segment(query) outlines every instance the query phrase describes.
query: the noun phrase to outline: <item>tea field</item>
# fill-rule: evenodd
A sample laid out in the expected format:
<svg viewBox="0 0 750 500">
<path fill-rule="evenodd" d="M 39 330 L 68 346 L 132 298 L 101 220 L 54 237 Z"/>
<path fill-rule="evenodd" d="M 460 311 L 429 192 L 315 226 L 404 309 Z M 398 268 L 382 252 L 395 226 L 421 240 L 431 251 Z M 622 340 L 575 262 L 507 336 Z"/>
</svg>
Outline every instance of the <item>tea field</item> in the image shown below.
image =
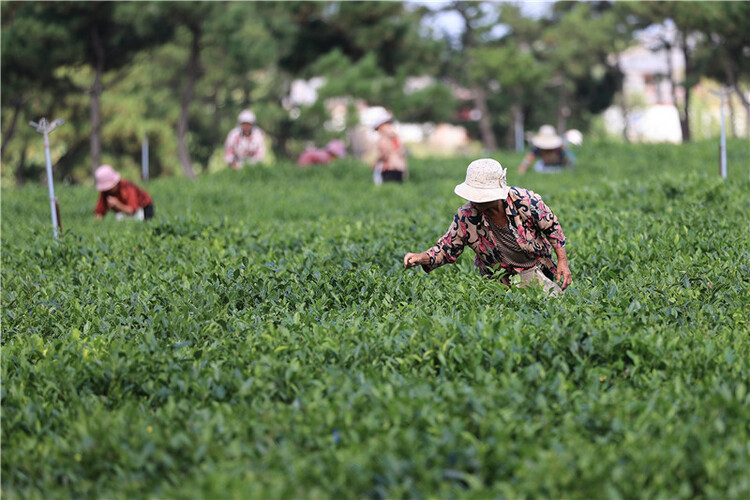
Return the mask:
<svg viewBox="0 0 750 500">
<path fill-rule="evenodd" d="M 411 177 L 406 185 L 373 186 L 367 167 L 347 159 L 334 166 L 301 171 L 292 165 L 221 172 L 195 180 L 159 179 L 146 184 L 155 201 L 155 219 L 147 223 L 92 219 L 96 195 L 92 186 L 56 186 L 65 234 L 53 240 L 45 185 L 2 189 L 2 498 L 394 498 L 745 499 L 750 497 L 750 154 L 747 141 L 730 141 L 728 180 L 718 178 L 716 142 L 678 146 L 585 144 L 575 171 L 555 175 L 515 174 L 522 156 L 508 152 L 496 156 L 508 169 L 510 183 L 537 191 L 560 218 L 574 282 L 562 298 L 547 300 L 532 289 L 509 289 L 479 276 L 468 248 L 456 264 L 430 273 L 403 269 L 403 254 L 427 249 L 445 232 L 462 200 L 452 193 L 471 159 L 411 160 Z"/>
</svg>

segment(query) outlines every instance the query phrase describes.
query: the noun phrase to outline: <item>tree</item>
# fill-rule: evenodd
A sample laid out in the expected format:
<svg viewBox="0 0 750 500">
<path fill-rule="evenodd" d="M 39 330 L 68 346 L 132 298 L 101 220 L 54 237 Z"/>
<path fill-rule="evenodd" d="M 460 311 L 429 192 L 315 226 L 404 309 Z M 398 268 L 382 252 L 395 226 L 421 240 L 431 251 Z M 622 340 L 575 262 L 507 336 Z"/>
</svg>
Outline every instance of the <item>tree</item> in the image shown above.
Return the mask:
<svg viewBox="0 0 750 500">
<path fill-rule="evenodd" d="M 469 67 L 472 80 L 478 83 L 485 88 L 492 88 L 493 82 L 501 94 L 505 96 L 512 115 L 513 127 L 507 127 L 513 130 L 513 142 L 519 134 L 515 131 L 522 131 L 523 123 L 523 103 L 528 102 L 528 98 L 540 89 L 541 85 L 544 81 L 544 74 L 541 66 L 528 49 L 517 46 L 513 40 L 509 39 L 504 41 L 502 45 L 495 47 L 478 47 L 472 50 Z M 516 144 L 516 148 L 523 148 L 523 140 L 521 136 L 521 144 Z M 493 109 L 493 115 L 497 116 L 499 110 Z"/>
<path fill-rule="evenodd" d="M 469 70 L 474 56 L 478 53 L 473 51 L 480 43 L 483 37 L 487 36 L 496 22 L 497 12 L 492 4 L 487 4 L 480 2 L 453 1 L 443 10 L 451 10 L 457 13 L 462 19 L 464 26 L 460 41 L 461 63 L 461 73 L 464 77 L 466 84 L 471 88 L 474 98 L 475 105 L 480 114 L 479 121 L 479 130 L 485 150 L 492 151 L 497 150 L 497 143 L 492 127 L 491 115 L 487 102 L 487 94 L 482 82 L 475 79 L 478 73 Z"/>
<path fill-rule="evenodd" d="M 92 171 L 99 165 L 101 156 L 101 94 L 106 89 L 105 72 L 124 68 L 137 52 L 165 40 L 170 34 L 153 14 L 157 13 L 149 3 L 134 9 L 126 3 L 102 2 L 61 2 L 43 4 L 37 12 L 38 19 L 52 29 L 65 32 L 70 65 L 86 65 L 93 69 L 93 80 L 88 88 L 78 88 L 90 96 L 90 150 Z M 114 81 L 122 75 L 114 75 Z"/>
<path fill-rule="evenodd" d="M 660 1 L 628 4 L 631 16 L 637 17 L 640 27 L 656 26 L 650 32 L 651 49 L 657 51 L 662 50 L 666 53 L 669 66 L 668 77 L 673 94 L 674 103 L 679 112 L 683 141 L 691 141 L 690 118 L 691 90 L 698 82 L 706 61 L 695 57 L 706 40 L 701 29 L 705 29 L 707 21 L 722 2 L 711 3 L 701 2 L 672 2 Z M 677 77 L 672 71 L 670 54 L 673 48 L 679 49 L 683 56 L 685 65 L 685 74 L 681 81 L 677 81 Z M 729 19 L 725 17 L 723 21 L 729 21 L 728 25 L 719 26 L 722 31 L 736 22 L 740 23 L 740 32 L 732 37 L 734 41 L 747 36 L 747 32 L 741 31 L 741 27 L 747 25 L 747 19 Z M 675 90 L 680 85 L 684 90 L 683 102 L 678 102 Z"/>
<path fill-rule="evenodd" d="M 176 2 L 159 5 L 166 10 L 162 15 L 168 18 L 176 31 L 178 43 L 185 43 L 188 47 L 188 54 L 184 69 L 184 84 L 180 101 L 180 111 L 176 129 L 178 148 L 178 156 L 183 170 L 187 177 L 193 179 L 196 175 L 193 169 L 187 138 L 190 114 L 190 107 L 193 100 L 197 83 L 203 73 L 201 61 L 201 54 L 204 36 L 204 24 L 210 24 L 215 13 L 216 4 L 208 2 Z M 181 32 L 183 28 L 185 33 Z"/>
<path fill-rule="evenodd" d="M 68 81 L 55 77 L 55 69 L 68 59 L 71 40 L 68 33 L 56 26 L 45 23 L 42 17 L 43 9 L 40 4 L 17 2 L 3 2 L 1 6 L 2 10 L 2 53 L 0 74 L 2 74 L 2 106 L 4 110 L 10 109 L 10 120 L 3 119 L 3 138 L 0 154 L 6 166 L 8 148 L 15 136 L 19 122 L 25 124 L 30 118 L 35 120 L 44 115 L 51 116 L 51 107 L 67 92 L 71 91 L 72 87 Z M 25 180 L 25 155 L 21 153 L 16 168 L 16 180 L 20 183 Z M 27 120 L 21 119 L 25 109 Z"/>
<path fill-rule="evenodd" d="M 750 101 L 742 87 L 750 84 L 750 28 L 750 2 L 717 2 L 702 6 L 703 14 L 698 22 L 699 29 L 704 36 L 703 43 L 696 51 L 696 57 L 708 76 L 722 82 L 737 95 L 745 111 L 746 129 L 750 135 Z"/>
<path fill-rule="evenodd" d="M 437 74 L 442 43 L 422 36 L 418 29 L 421 13 L 421 9 L 409 10 L 402 3 L 374 2 L 342 2 L 324 4 L 307 2 L 291 2 L 290 15 L 295 27 L 288 50 L 279 60 L 280 68 L 290 74 L 305 77 L 327 76 L 325 85 L 319 89 L 319 101 L 331 98 L 354 98 L 390 108 L 400 120 L 445 120 L 452 114 L 453 102 L 448 87 L 437 82 L 420 91 L 408 94 L 403 91 L 407 77 Z M 288 125 L 303 135 L 310 134 L 318 141 L 324 140 L 325 131 L 321 126 L 326 112 L 322 102 L 304 111 Z"/>
<path fill-rule="evenodd" d="M 526 16 L 518 5 L 502 4 L 499 16 L 500 24 L 494 36 L 484 36 L 481 43 L 468 51 L 467 66 L 470 78 L 487 91 L 489 112 L 494 118 L 493 128 L 499 133 L 508 132 L 509 144 L 515 141 L 517 149 L 522 146 L 523 121 L 534 122 L 538 125 L 549 122 L 551 117 L 557 117 L 557 127 L 562 133 L 570 118 L 584 124 L 590 115 L 601 111 L 610 105 L 617 89 L 621 86 L 621 72 L 609 57 L 625 45 L 626 35 L 616 23 L 617 19 L 607 3 L 564 3 L 560 8 L 556 5 L 549 16 L 536 19 Z"/>
<path fill-rule="evenodd" d="M 551 17 L 544 22 L 545 26 L 540 38 L 538 57 L 547 65 L 550 77 L 547 86 L 557 92 L 557 129 L 560 134 L 568 127 L 568 120 L 577 116 L 580 122 L 588 121 L 588 115 L 599 113 L 605 109 L 613 102 L 616 91 L 622 88 L 622 75 L 616 57 L 613 61 L 611 56 L 620 52 L 628 43 L 630 32 L 620 24 L 620 20 L 609 2 L 588 2 L 573 3 L 563 2 L 554 4 Z"/>
</svg>

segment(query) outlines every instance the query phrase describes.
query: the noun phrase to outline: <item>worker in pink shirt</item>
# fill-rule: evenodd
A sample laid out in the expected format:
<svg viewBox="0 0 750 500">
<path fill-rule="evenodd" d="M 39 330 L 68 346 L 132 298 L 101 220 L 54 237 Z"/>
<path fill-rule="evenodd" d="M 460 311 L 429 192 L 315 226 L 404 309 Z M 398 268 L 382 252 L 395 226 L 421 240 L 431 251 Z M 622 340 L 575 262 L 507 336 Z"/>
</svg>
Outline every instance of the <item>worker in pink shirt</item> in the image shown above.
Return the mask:
<svg viewBox="0 0 750 500">
<path fill-rule="evenodd" d="M 344 144 L 341 140 L 335 139 L 327 144 L 324 149 L 314 148 L 306 149 L 300 156 L 297 161 L 297 164 L 301 167 L 305 168 L 314 164 L 327 164 L 338 158 L 346 157 L 346 149 Z"/>
</svg>

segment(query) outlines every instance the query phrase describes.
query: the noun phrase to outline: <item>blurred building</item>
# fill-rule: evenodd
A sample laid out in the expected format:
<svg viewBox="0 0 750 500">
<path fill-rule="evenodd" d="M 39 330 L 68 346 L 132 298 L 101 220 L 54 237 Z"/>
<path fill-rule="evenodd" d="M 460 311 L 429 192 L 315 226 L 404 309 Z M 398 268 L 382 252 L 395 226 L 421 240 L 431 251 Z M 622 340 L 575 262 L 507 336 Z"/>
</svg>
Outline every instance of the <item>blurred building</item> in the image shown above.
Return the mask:
<svg viewBox="0 0 750 500">
<path fill-rule="evenodd" d="M 674 79 L 679 82 L 683 79 L 685 67 L 683 55 L 679 50 L 674 49 L 668 52 L 664 50 L 652 51 L 643 44 L 629 48 L 619 55 L 620 66 L 624 76 L 622 100 L 619 105 L 613 105 L 604 112 L 604 124 L 609 133 L 622 136 L 627 129 L 627 139 L 637 142 L 666 142 L 681 143 L 682 135 L 678 112 L 673 99 L 673 92 L 668 76 L 670 68 Z M 684 90 L 680 87 L 675 87 L 674 93 L 678 101 L 684 98 Z"/>
<path fill-rule="evenodd" d="M 623 92 L 617 103 L 606 110 L 603 115 L 605 129 L 610 135 L 627 136 L 628 140 L 636 142 L 663 142 L 682 143 L 682 134 L 677 104 L 681 106 L 685 98 L 685 91 L 681 85 L 685 77 L 685 60 L 681 50 L 674 48 L 669 51 L 663 48 L 663 40 L 670 39 L 674 42 L 675 36 L 672 25 L 650 27 L 640 38 L 640 44 L 632 47 L 616 56 L 624 75 Z M 690 116 L 691 134 L 695 139 L 717 137 L 720 128 L 721 101 L 709 91 L 722 88 L 719 83 L 706 79 L 702 79 L 691 89 Z M 748 120 L 739 119 L 735 110 L 741 109 L 739 99 L 732 95 L 725 110 L 727 133 L 736 136 L 748 136 Z M 670 81 L 670 73 L 675 86 Z"/>
</svg>

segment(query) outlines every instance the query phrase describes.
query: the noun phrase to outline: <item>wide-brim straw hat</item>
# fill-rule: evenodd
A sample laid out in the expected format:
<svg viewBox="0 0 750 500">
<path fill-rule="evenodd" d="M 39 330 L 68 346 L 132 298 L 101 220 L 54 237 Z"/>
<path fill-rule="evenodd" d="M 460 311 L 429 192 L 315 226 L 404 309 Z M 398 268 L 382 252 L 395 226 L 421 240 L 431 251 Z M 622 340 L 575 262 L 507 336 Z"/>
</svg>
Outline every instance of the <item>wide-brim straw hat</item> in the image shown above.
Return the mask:
<svg viewBox="0 0 750 500">
<path fill-rule="evenodd" d="M 543 125 L 540 129 L 538 133 L 533 137 L 531 141 L 533 145 L 541 149 L 555 149 L 563 146 L 563 139 L 559 136 L 557 134 L 554 128 L 550 125 Z"/>
<path fill-rule="evenodd" d="M 506 175 L 507 169 L 502 168 L 501 164 L 495 160 L 490 158 L 484 158 L 473 161 L 469 164 L 467 169 L 465 182 L 456 186 L 454 190 L 455 194 L 469 201 L 477 203 L 481 203 L 505 199 L 508 195 L 510 188 L 507 184 L 506 179 Z"/>
<path fill-rule="evenodd" d="M 94 174 L 96 186 L 96 189 L 101 192 L 109 190 L 113 188 L 119 183 L 121 178 L 119 173 L 118 173 L 109 165 L 104 164 L 97 168 Z"/>
</svg>

